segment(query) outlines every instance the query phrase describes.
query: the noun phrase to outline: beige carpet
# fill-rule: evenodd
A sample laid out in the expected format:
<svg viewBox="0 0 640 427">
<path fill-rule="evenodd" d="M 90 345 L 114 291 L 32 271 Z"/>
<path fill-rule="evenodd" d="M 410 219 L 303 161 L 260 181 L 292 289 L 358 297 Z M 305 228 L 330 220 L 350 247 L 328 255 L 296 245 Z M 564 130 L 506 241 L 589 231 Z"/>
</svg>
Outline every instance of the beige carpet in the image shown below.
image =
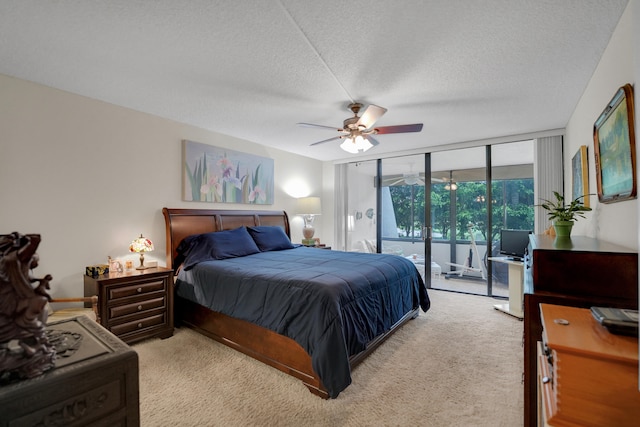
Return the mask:
<svg viewBox="0 0 640 427">
<path fill-rule="evenodd" d="M 407 324 L 353 371 L 351 385 L 335 400 L 323 400 L 313 395 L 297 380 L 185 328 L 177 329 L 174 337 L 164 340 L 152 339 L 133 346 L 140 356 L 140 383 L 141 421 L 143 427 L 170 426 L 500 426 L 512 427 L 523 425 L 523 387 L 521 383 L 523 362 L 522 337 L 523 325 L 521 321 L 493 309 L 494 299 L 439 291 L 430 291 L 432 309 Z"/>
</svg>

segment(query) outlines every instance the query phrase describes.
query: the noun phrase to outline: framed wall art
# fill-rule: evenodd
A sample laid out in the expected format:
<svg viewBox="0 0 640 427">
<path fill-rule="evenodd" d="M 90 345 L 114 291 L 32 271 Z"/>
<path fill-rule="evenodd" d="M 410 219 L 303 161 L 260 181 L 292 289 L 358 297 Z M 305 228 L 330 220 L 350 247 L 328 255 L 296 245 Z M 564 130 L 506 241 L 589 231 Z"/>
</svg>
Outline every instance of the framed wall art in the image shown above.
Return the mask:
<svg viewBox="0 0 640 427">
<path fill-rule="evenodd" d="M 611 203 L 636 198 L 637 191 L 636 174 L 636 156 L 634 122 L 633 88 L 629 83 L 619 89 L 594 124 L 594 149 L 598 196 L 601 203 Z"/>
<path fill-rule="evenodd" d="M 589 188 L 588 179 L 588 168 L 587 145 L 581 146 L 572 159 L 572 200 L 573 200 L 579 197 L 583 197 L 582 202 L 587 207 L 591 206 L 588 193 Z"/>
<path fill-rule="evenodd" d="M 251 204 L 274 204 L 274 163 L 272 159 L 191 141 L 183 140 L 183 197 L 185 201 L 190 201 Z"/>
</svg>

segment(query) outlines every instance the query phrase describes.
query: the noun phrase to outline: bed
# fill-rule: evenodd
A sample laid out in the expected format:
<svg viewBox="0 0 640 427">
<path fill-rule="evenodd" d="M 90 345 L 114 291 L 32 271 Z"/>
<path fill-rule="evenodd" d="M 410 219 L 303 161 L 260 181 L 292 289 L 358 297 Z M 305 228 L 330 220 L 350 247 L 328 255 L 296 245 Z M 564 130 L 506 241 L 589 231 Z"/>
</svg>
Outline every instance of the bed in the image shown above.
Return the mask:
<svg viewBox="0 0 640 427">
<path fill-rule="evenodd" d="M 403 324 L 429 308 L 430 302 L 422 279 L 412 262 L 396 255 L 362 254 L 309 248 L 291 244 L 289 219 L 285 211 L 178 209 L 163 208 L 165 218 L 167 265 L 176 270 L 175 318 L 178 325 L 184 325 L 301 380 L 311 392 L 324 398 L 334 398 L 350 384 L 352 369 Z M 209 259 L 201 254 L 211 254 L 210 240 L 221 248 L 220 242 L 233 238 L 232 246 L 246 238 L 247 231 L 259 249 Z M 289 246 L 276 248 L 279 238 Z"/>
</svg>

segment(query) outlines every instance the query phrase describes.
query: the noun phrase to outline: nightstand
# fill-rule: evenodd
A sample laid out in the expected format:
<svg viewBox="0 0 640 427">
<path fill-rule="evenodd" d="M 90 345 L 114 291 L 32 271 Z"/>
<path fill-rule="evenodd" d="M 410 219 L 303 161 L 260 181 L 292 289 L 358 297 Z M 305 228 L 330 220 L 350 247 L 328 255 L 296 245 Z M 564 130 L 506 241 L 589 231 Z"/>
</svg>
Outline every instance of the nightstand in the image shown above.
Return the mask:
<svg viewBox="0 0 640 427">
<path fill-rule="evenodd" d="M 304 246 L 312 248 L 322 249 L 331 250 L 331 246 L 322 245 L 318 246 L 314 245 L 304 245 Z"/>
<path fill-rule="evenodd" d="M 84 296 L 98 295 L 98 311 L 101 324 L 110 331 L 128 344 L 148 338 L 153 337 L 167 338 L 173 335 L 174 326 L 173 321 L 173 270 L 167 268 L 159 267 L 142 270 L 136 270 L 119 273 L 113 272 L 95 277 L 84 275 Z"/>
</svg>

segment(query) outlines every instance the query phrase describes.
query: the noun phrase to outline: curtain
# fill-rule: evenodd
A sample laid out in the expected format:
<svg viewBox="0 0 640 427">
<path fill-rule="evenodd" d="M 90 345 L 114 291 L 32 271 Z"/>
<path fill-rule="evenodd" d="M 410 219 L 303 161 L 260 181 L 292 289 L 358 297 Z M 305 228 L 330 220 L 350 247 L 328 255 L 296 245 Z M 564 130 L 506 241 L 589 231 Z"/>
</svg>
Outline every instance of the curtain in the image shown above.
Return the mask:
<svg viewBox="0 0 640 427">
<path fill-rule="evenodd" d="M 564 196 L 563 173 L 563 140 L 561 135 L 549 137 L 539 138 L 534 140 L 534 197 L 536 205 L 540 203 L 542 199 L 546 199 L 553 200 L 553 191 L 557 191 Z M 552 224 L 548 219 L 547 211 L 540 206 L 536 206 L 534 212 L 535 234 L 542 234 Z"/>
<path fill-rule="evenodd" d="M 348 222 L 348 164 L 335 164 L 334 196 L 335 198 L 334 209 L 334 249 L 339 250 L 347 250 Z"/>
</svg>

